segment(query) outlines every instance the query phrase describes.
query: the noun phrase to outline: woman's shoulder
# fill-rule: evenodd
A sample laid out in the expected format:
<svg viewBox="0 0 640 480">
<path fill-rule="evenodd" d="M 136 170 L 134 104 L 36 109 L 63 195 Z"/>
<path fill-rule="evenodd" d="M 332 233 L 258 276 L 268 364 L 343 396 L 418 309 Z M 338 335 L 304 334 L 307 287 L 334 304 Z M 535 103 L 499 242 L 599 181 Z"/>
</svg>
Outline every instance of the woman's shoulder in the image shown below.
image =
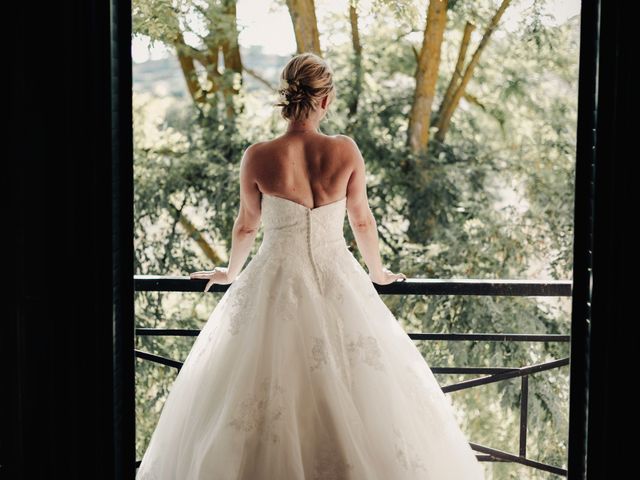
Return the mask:
<svg viewBox="0 0 640 480">
<path fill-rule="evenodd" d="M 353 146 L 357 147 L 355 140 L 351 137 L 347 135 L 343 134 L 337 134 L 332 137 L 334 138 L 340 142 L 341 142 L 349 146 Z"/>
<path fill-rule="evenodd" d="M 340 143 L 339 147 L 340 152 L 344 158 L 350 161 L 359 161 L 359 163 L 364 162 L 361 152 L 355 140 L 347 135 L 339 134 L 335 137 Z"/>
</svg>

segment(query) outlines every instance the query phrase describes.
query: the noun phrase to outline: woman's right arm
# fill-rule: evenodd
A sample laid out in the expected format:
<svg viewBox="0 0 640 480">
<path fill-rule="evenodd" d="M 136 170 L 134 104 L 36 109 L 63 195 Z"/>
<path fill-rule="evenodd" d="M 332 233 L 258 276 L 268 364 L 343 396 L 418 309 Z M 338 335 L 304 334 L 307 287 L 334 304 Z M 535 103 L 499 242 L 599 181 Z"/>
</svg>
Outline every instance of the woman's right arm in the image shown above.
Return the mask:
<svg viewBox="0 0 640 480">
<path fill-rule="evenodd" d="M 355 141 L 347 136 L 341 135 L 346 144 L 347 156 L 353 163 L 353 170 L 347 188 L 347 209 L 349 221 L 352 230 L 359 250 L 367 266 L 370 278 L 374 282 L 381 285 L 387 284 L 399 279 L 407 279 L 404 274 L 396 274 L 383 267 L 379 251 L 379 240 L 376 220 L 370 208 L 366 188 L 366 175 L 364 159 Z"/>
</svg>

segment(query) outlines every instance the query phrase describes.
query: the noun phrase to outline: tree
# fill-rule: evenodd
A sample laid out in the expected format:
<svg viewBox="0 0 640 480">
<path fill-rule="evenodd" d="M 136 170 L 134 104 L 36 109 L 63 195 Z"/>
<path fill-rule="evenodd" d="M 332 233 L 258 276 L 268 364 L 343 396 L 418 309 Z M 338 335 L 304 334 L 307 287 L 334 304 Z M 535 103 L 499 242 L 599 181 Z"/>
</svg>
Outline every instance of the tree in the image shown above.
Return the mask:
<svg viewBox="0 0 640 480">
<path fill-rule="evenodd" d="M 287 4 L 292 21 L 298 53 L 308 52 L 312 52 L 322 57 L 317 23 L 314 0 L 287 0 Z"/>
<path fill-rule="evenodd" d="M 242 83 L 242 63 L 238 41 L 235 0 L 208 0 L 205 7 L 189 0 L 138 0 L 132 7 L 133 33 L 145 35 L 154 41 L 163 43 L 174 48 L 189 93 L 194 103 L 204 115 L 202 116 L 203 126 L 217 124 L 219 114 L 226 119 L 227 127 L 233 127 L 237 113 L 234 101 L 240 90 Z M 207 242 L 181 208 L 171 203 L 170 210 L 177 220 L 193 237 L 204 253 L 213 263 L 219 263 L 222 257 Z M 186 20 L 189 15 L 199 15 L 208 29 L 203 36 L 191 28 Z M 197 35 L 203 43 L 197 48 L 186 43 L 184 36 L 185 31 Z M 205 78 L 200 80 L 196 66 L 196 61 L 204 68 Z M 224 70 L 220 71 L 218 64 L 221 54 L 224 64 Z M 218 111 L 220 103 L 223 107 L 224 113 Z"/>
<path fill-rule="evenodd" d="M 174 48 L 184 76 L 188 91 L 196 105 L 208 105 L 213 112 L 217 112 L 219 103 L 222 102 L 227 121 L 232 122 L 237 112 L 233 101 L 239 92 L 242 81 L 242 63 L 238 41 L 238 32 L 236 20 L 236 0 L 207 0 L 205 7 L 191 0 L 137 0 L 132 9 L 133 33 L 147 35 L 153 42 L 157 41 Z M 203 35 L 191 27 L 187 21 L 188 15 L 199 15 L 208 31 Z M 201 40 L 202 45 L 197 47 L 187 44 L 184 38 L 185 31 L 195 35 Z M 196 61 L 204 69 L 205 78 L 201 80 L 196 68 Z M 221 55 L 224 63 L 224 71 L 219 71 L 219 56 Z"/>
<path fill-rule="evenodd" d="M 496 28 L 504 12 L 510 3 L 510 0 L 503 0 L 498 10 L 489 23 L 477 48 L 461 76 L 459 73 L 462 69 L 466 49 L 466 44 L 472 30 L 468 22 L 464 35 L 459 58 L 459 62 L 449 84 L 450 86 L 441 105 L 438 117 L 436 138 L 443 143 L 451 121 L 452 115 L 456 108 L 465 91 L 466 86 L 471 78 L 483 51 L 486 47 L 493 32 Z"/>
<path fill-rule="evenodd" d="M 431 112 L 434 99 L 436 84 L 438 77 L 440 62 L 440 53 L 445 32 L 448 0 L 430 0 L 428 8 L 427 18 L 422 47 L 420 51 L 416 72 L 416 83 L 413 102 L 409 118 L 408 137 L 408 143 L 415 154 L 425 151 L 428 145 L 431 120 Z M 418 165 L 418 171 L 422 173 L 426 171 L 425 165 Z"/>
<path fill-rule="evenodd" d="M 350 0 L 349 5 L 349 15 L 351 30 L 351 36 L 353 48 L 353 67 L 354 71 L 353 78 L 352 93 L 348 107 L 349 111 L 349 116 L 352 117 L 357 114 L 358 104 L 359 97 L 362 89 L 362 78 L 363 74 L 362 61 L 362 45 L 360 40 L 360 36 L 358 24 L 358 19 L 357 0 Z"/>
</svg>

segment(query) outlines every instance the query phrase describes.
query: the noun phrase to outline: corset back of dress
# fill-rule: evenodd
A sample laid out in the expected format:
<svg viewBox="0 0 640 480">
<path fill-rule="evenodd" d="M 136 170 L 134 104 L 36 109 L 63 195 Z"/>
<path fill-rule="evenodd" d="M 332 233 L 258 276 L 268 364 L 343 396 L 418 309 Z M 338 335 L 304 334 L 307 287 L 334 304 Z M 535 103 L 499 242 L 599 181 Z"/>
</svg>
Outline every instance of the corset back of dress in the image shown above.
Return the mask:
<svg viewBox="0 0 640 480">
<path fill-rule="evenodd" d="M 290 200 L 280 197 L 262 194 L 262 221 L 264 232 L 263 241 L 260 247 L 261 251 L 273 251 L 273 249 L 290 254 L 305 254 L 317 257 L 331 256 L 338 249 L 344 249 L 346 245 L 343 231 L 346 208 L 346 197 L 331 203 L 320 206 L 312 209 Z"/>
<path fill-rule="evenodd" d="M 343 263 L 351 256 L 344 237 L 343 228 L 346 208 L 346 197 L 331 203 L 314 208 L 310 208 L 282 197 L 262 194 L 262 223 L 264 231 L 263 240 L 258 251 L 258 256 L 270 259 L 278 264 L 288 264 L 287 268 L 300 274 L 312 276 L 320 294 L 326 291 L 327 282 L 330 282 L 332 265 L 337 261 Z"/>
</svg>

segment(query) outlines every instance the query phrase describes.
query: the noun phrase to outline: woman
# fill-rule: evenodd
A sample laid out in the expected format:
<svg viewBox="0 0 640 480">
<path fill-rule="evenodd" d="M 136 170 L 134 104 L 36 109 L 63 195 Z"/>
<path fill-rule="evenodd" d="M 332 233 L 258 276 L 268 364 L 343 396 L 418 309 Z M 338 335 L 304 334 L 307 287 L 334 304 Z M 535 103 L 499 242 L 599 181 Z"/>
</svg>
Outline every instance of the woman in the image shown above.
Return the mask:
<svg viewBox="0 0 640 480">
<path fill-rule="evenodd" d="M 137 474 L 139 479 L 261 479 L 268 480 L 325 479 L 389 480 L 412 479 L 470 480 L 483 478 L 483 470 L 455 420 L 453 408 L 417 348 L 379 297 L 373 285 L 406 280 L 406 276 L 383 267 L 379 255 L 376 223 L 368 204 L 364 161 L 355 142 L 344 135 L 327 136 L 319 132 L 319 125 L 336 95 L 331 67 L 314 53 L 293 56 L 281 73 L 282 115 L 289 123 L 283 136 L 253 145 L 246 150 L 240 164 L 240 207 L 233 231 L 229 266 L 191 273 L 191 279 L 206 279 L 205 292 L 215 283 L 230 285 L 199 334 L 174 383 Z M 368 270 L 368 275 L 348 249 L 343 233 L 345 212 Z M 242 271 L 261 222 L 265 233 L 257 253 Z"/>
</svg>

